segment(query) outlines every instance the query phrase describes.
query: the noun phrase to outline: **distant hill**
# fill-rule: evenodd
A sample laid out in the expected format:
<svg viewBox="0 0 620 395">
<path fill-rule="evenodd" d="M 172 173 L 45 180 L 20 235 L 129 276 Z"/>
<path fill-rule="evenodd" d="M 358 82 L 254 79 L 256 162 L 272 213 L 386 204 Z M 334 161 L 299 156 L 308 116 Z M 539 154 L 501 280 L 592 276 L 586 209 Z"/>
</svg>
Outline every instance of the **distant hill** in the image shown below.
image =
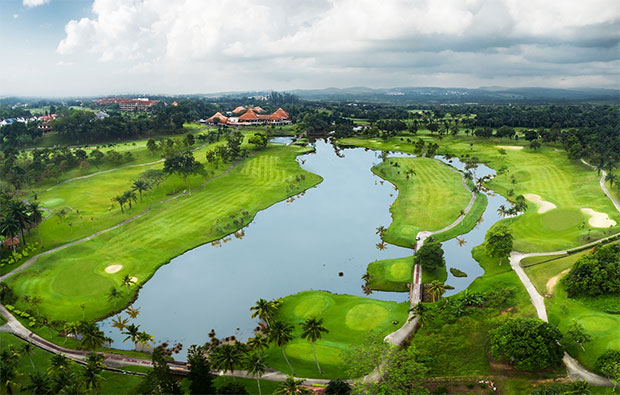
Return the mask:
<svg viewBox="0 0 620 395">
<path fill-rule="evenodd" d="M 509 103 L 522 104 L 530 103 L 535 104 L 548 103 L 597 102 L 620 103 L 620 90 L 608 89 L 576 89 L 524 88 L 486 87 L 475 89 L 451 88 L 420 87 L 414 88 L 410 87 L 383 89 L 375 89 L 363 87 L 354 87 L 350 88 L 330 88 L 314 90 L 293 90 L 287 91 L 307 100 L 369 101 L 378 102 L 390 102 L 436 104 L 461 104 L 468 103 L 491 104 L 505 104 Z"/>
</svg>

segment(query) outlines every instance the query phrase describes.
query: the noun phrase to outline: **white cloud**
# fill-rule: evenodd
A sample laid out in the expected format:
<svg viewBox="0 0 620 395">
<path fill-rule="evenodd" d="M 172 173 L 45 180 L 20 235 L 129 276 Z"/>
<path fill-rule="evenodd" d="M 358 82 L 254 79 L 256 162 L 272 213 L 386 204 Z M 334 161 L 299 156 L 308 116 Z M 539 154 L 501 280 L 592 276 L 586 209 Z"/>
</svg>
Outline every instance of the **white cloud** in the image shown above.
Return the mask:
<svg viewBox="0 0 620 395">
<path fill-rule="evenodd" d="M 29 8 L 37 7 L 48 3 L 51 1 L 49 0 L 23 0 L 22 3 L 25 6 Z"/>
<path fill-rule="evenodd" d="M 389 86 L 404 85 L 396 76 L 424 85 L 418 76 L 430 81 L 451 81 L 461 77 L 460 86 L 479 83 L 492 74 L 494 78 L 501 78 L 502 70 L 506 70 L 505 79 L 510 82 L 517 71 L 525 77 L 529 73 L 534 81 L 544 81 L 553 64 L 571 64 L 575 67 L 593 67 L 594 61 L 607 62 L 617 59 L 620 24 L 620 3 L 615 0 L 593 0 L 589 2 L 570 0 L 388 0 L 380 2 L 372 0 L 223 0 L 216 2 L 197 0 L 95 0 L 92 7 L 93 17 L 69 21 L 65 26 L 65 36 L 57 48 L 57 54 L 78 59 L 91 58 L 115 68 L 116 75 L 145 73 L 161 77 L 172 85 L 199 90 L 245 87 L 262 88 L 282 84 L 282 80 L 314 86 L 337 85 L 363 85 L 371 81 L 376 85 Z M 618 70 L 600 68 L 582 69 L 582 74 L 601 72 L 600 78 L 584 78 L 571 81 L 618 81 Z M 433 68 L 448 70 L 434 76 Z M 569 73 L 568 68 L 557 68 L 556 72 Z M 559 85 L 563 75 L 553 75 Z"/>
</svg>

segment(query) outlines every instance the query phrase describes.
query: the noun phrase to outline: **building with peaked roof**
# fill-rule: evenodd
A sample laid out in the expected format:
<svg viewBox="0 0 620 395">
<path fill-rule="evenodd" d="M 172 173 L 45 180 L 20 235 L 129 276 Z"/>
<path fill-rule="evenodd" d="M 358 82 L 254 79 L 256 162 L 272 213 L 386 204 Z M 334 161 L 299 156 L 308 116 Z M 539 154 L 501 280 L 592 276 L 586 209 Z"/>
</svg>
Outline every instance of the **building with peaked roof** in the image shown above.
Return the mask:
<svg viewBox="0 0 620 395">
<path fill-rule="evenodd" d="M 142 112 L 150 110 L 155 104 L 160 102 L 157 100 L 150 100 L 146 98 L 128 99 L 120 98 L 106 98 L 95 101 L 99 105 L 119 104 L 120 110 L 124 112 L 135 112 L 142 111 Z"/>
<path fill-rule="evenodd" d="M 240 114 L 246 111 L 246 108 L 243 106 L 238 106 L 231 112 L 234 114 Z"/>
<path fill-rule="evenodd" d="M 219 112 L 218 112 L 206 120 L 208 122 L 206 123 L 228 124 L 230 119 Z"/>
<path fill-rule="evenodd" d="M 264 110 L 259 107 L 250 108 L 245 111 L 246 109 L 242 107 L 245 113 L 238 117 L 227 117 L 218 112 L 205 121 L 209 123 L 215 123 L 215 119 L 218 119 L 217 124 L 225 124 L 235 126 L 262 125 L 282 125 L 291 124 L 290 116 L 286 111 L 280 108 L 273 113 L 268 115 L 258 114 L 256 113 Z M 236 107 L 231 113 L 235 113 L 240 107 Z"/>
</svg>

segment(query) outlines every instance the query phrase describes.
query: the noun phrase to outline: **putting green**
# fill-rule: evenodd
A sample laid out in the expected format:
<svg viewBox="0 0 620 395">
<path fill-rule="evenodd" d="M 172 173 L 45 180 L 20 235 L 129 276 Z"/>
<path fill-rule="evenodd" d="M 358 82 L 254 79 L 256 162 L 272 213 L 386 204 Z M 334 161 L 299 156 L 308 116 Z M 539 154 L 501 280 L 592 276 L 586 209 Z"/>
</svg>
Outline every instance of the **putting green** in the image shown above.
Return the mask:
<svg viewBox="0 0 620 395">
<path fill-rule="evenodd" d="M 314 317 L 319 315 L 330 305 L 334 303 L 333 298 L 327 295 L 314 295 L 302 300 L 295 306 L 294 311 L 296 316 L 302 318 L 307 318 Z"/>
<path fill-rule="evenodd" d="M 370 280 L 367 282 L 371 289 L 381 291 L 403 292 L 408 291 L 407 284 L 412 282 L 413 257 L 405 257 L 403 258 L 381 260 L 373 262 L 368 265 L 367 273 L 369 274 Z"/>
<path fill-rule="evenodd" d="M 590 314 L 577 317 L 576 320 L 583 326 L 586 331 L 605 332 L 611 330 L 619 331 L 620 327 L 618 325 L 618 321 L 610 317 L 600 314 Z"/>
<path fill-rule="evenodd" d="M 542 214 L 542 224 L 551 231 L 563 231 L 578 226 L 583 222 L 585 218 L 581 211 L 576 209 L 555 209 Z"/>
<path fill-rule="evenodd" d="M 347 313 L 345 320 L 347 327 L 354 330 L 365 331 L 375 328 L 388 318 L 388 313 L 387 309 L 381 306 L 373 304 L 363 304 L 352 307 Z"/>
<path fill-rule="evenodd" d="M 390 266 L 390 276 L 395 279 L 406 279 L 410 277 L 411 273 L 411 265 L 410 265 L 405 262 L 396 262 Z"/>
</svg>

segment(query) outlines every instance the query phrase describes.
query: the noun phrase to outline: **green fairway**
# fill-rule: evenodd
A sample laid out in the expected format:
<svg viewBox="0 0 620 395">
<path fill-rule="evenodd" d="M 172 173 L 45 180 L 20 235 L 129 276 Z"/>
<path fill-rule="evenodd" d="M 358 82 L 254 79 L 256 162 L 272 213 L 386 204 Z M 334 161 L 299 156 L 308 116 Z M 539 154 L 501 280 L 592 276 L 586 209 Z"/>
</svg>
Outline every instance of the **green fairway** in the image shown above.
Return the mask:
<svg viewBox="0 0 620 395">
<path fill-rule="evenodd" d="M 567 330 L 568 326 L 572 321 L 576 321 L 583 326 L 585 331 L 592 336 L 592 342 L 584 344 L 585 352 L 576 344 L 565 344 L 569 353 L 575 357 L 587 368 L 592 369 L 597 357 L 608 349 L 620 350 L 620 316 L 616 314 L 611 314 L 606 311 L 617 311 L 620 305 L 617 296 L 597 297 L 568 298 L 561 282 L 557 281 L 549 298 L 545 299 L 549 321 L 556 326 L 563 332 Z M 541 294 L 549 294 L 548 283 L 551 278 L 558 280 L 566 275 L 565 271 L 571 268 L 580 257 L 590 253 L 589 249 L 564 257 L 525 268 L 526 273 Z M 547 256 L 542 258 L 552 258 Z"/>
<path fill-rule="evenodd" d="M 233 232 L 249 223 L 258 211 L 315 185 L 321 181 L 320 177 L 301 169 L 295 159 L 298 154 L 308 151 L 304 148 L 275 145 L 269 147 L 235 167 L 227 176 L 215 179 L 204 187 L 162 205 L 155 205 L 147 215 L 114 230 L 83 243 L 44 257 L 32 267 L 8 280 L 18 295 L 39 296 L 43 301 L 39 307 L 40 311 L 51 319 L 75 320 L 82 319 L 81 304 L 86 305 L 85 313 L 87 319 L 96 319 L 119 309 L 128 303 L 136 291 L 120 286 L 123 275 L 136 276 L 138 284 L 142 284 L 150 278 L 158 267 L 187 250 L 222 237 Z M 122 298 L 114 303 L 107 300 L 106 296 L 111 287 L 122 288 Z M 106 267 L 120 264 L 120 270 L 113 273 L 106 272 Z M 21 301 L 17 307 L 28 309 Z"/>
<path fill-rule="evenodd" d="M 460 136 L 445 136 L 440 140 L 426 134 L 419 136 L 423 140 L 437 142 L 440 147 L 437 153 L 455 155 L 462 158 L 475 157 L 479 163 L 483 163 L 497 170 L 506 168 L 486 185 L 510 199 L 514 199 L 517 195 L 533 194 L 538 195 L 542 201 L 551 203 L 557 207 L 543 213 L 537 213 L 541 205 L 528 200 L 529 209 L 522 215 L 500 221 L 508 225 L 514 236 L 514 250 L 526 252 L 560 250 L 578 246 L 620 231 L 620 215 L 599 186 L 600 176 L 595 171 L 576 160 L 570 160 L 563 150 L 547 147 L 535 151 L 528 148 L 519 149 L 511 148 L 505 149 L 506 155 L 501 155 L 498 150 L 499 145 L 514 147 L 514 141 Z M 414 145 L 396 138 L 385 141 L 370 139 L 349 138 L 340 140 L 340 144 L 361 146 L 377 149 L 414 152 Z M 590 222 L 590 216 L 582 212 L 583 207 L 608 215 L 611 220 L 617 222 L 614 226 L 595 227 Z"/>
<path fill-rule="evenodd" d="M 449 167 L 434 159 L 426 158 L 390 158 L 371 169 L 374 173 L 394 184 L 400 193 L 390 209 L 393 220 L 388 229 L 383 235 L 383 239 L 387 242 L 405 247 L 411 247 L 415 242 L 418 232 L 439 230 L 451 224 L 459 217 L 470 201 L 472 195 L 463 187 L 460 174 Z"/>
<path fill-rule="evenodd" d="M 284 302 L 279 311 L 279 318 L 295 327 L 294 335 L 295 339 L 286 346 L 285 350 L 297 376 L 301 377 L 344 378 L 345 368 L 342 364 L 342 352 L 363 341 L 371 333 L 384 336 L 398 329 L 406 321 L 409 304 L 381 301 L 355 296 L 334 294 L 323 291 L 307 291 L 283 298 Z M 324 373 L 319 376 L 314 360 L 311 343 L 300 337 L 301 323 L 311 317 L 324 318 L 323 326 L 329 330 L 316 344 L 317 357 Z M 290 373 L 279 348 L 272 347 L 267 352 L 269 365 L 285 373 Z"/>
<path fill-rule="evenodd" d="M 22 386 L 27 386 L 30 382 L 28 375 L 34 372 L 39 372 L 45 375 L 47 374 L 47 370 L 51 365 L 50 358 L 54 355 L 36 347 L 34 347 L 30 357 L 22 354 L 17 365 L 17 375 L 14 381 Z M 107 371 L 102 371 L 102 376 L 100 393 L 105 394 L 131 393 L 143 379 L 137 376 L 115 373 Z M 7 350 L 11 347 L 15 347 L 19 351 L 25 342 L 11 334 L 5 333 L 0 333 L 0 350 Z M 79 375 L 84 369 L 81 365 L 71 362 L 70 367 L 73 372 Z M 32 366 L 34 363 L 34 370 Z"/>
<path fill-rule="evenodd" d="M 404 292 L 409 290 L 407 284 L 412 282 L 413 257 L 399 258 L 375 261 L 369 264 L 367 271 L 370 276 L 370 280 L 368 283 L 371 289 L 380 291 Z"/>
</svg>

